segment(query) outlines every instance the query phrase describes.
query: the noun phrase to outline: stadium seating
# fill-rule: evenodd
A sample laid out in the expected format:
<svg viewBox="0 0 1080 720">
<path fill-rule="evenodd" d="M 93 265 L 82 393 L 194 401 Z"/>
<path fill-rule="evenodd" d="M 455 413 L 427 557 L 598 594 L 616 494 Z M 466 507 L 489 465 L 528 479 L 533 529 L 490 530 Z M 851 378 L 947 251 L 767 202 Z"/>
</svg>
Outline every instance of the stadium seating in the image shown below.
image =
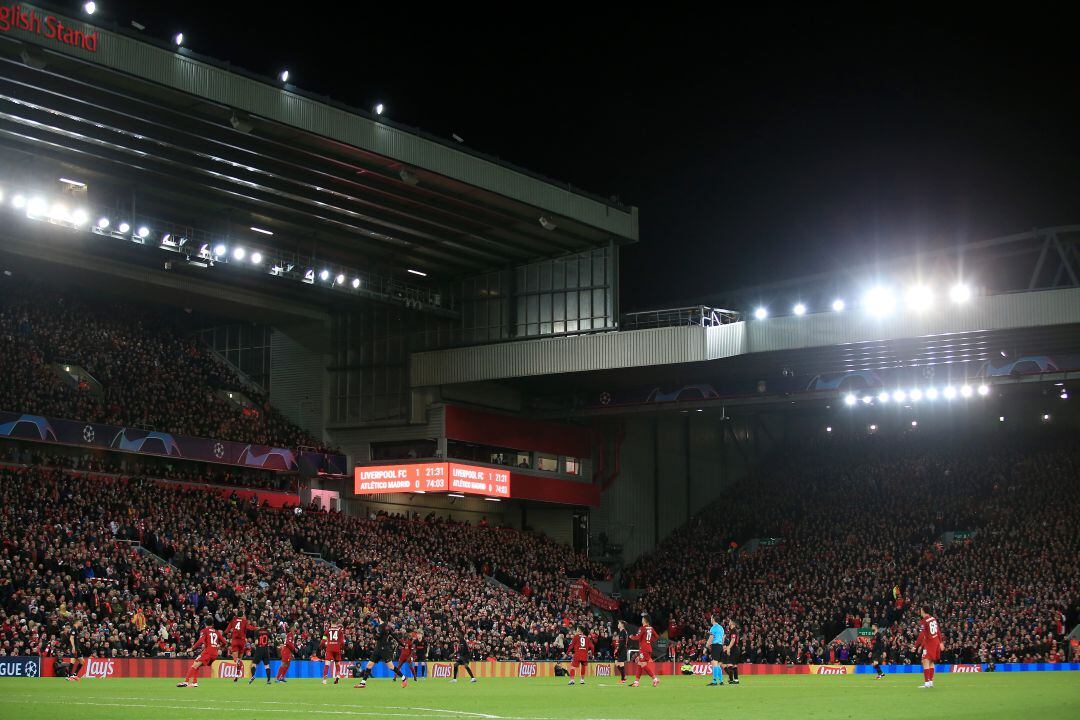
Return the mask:
<svg viewBox="0 0 1080 720">
<path fill-rule="evenodd" d="M 673 619 L 676 625 L 675 651 L 684 658 L 700 655 L 709 612 L 737 622 L 744 654 L 749 662 L 867 661 L 874 650 L 893 662 L 919 662 L 912 648 L 918 628 L 917 607 L 928 603 L 943 624 L 947 661 L 1042 661 L 1066 647 L 1063 636 L 1080 617 L 1080 530 L 1075 523 L 1075 509 L 1080 503 L 1080 454 L 1071 440 L 1045 429 L 1041 438 L 1004 434 L 931 438 L 913 432 L 903 437 L 831 438 L 782 455 L 785 459 L 736 487 L 624 572 L 624 581 L 645 591 L 628 616 L 648 611 L 666 628 Z M 876 646 L 870 638 L 830 647 L 826 644 L 846 627 L 875 627 L 882 631 Z M 749 552 L 735 549 L 751 538 L 777 538 Z M 952 531 L 972 531 L 974 536 L 947 544 Z"/>
<path fill-rule="evenodd" d="M 537 659 L 560 655 L 568 626 L 590 615 L 571 595 L 563 578 L 573 573 L 602 578 L 604 572 L 563 546 L 529 533 L 402 517 L 359 518 L 338 514 L 274 510 L 226 500 L 202 489 L 181 490 L 145 479 L 69 471 L 61 468 L 4 466 L 0 468 L 0 654 L 55 652 L 58 634 L 66 623 L 79 618 L 86 645 L 98 656 L 159 656 L 184 651 L 194 641 L 201 618 L 209 614 L 221 628 L 242 605 L 253 623 L 280 629 L 295 622 L 301 629 L 304 655 L 314 652 L 322 629 L 337 615 L 346 619 L 349 658 L 364 656 L 376 618 L 402 628 L 424 628 L 432 639 L 431 658 L 450 657 L 453 641 L 465 631 L 482 657 Z M 486 580 L 484 574 L 499 576 L 514 587 Z M 141 553 L 133 541 L 162 559 Z"/>
<path fill-rule="evenodd" d="M 307 446 L 322 449 L 320 442 L 291 423 L 263 398 L 246 389 L 253 406 L 243 408 L 221 397 L 217 391 L 242 387 L 230 369 L 202 347 L 199 341 L 178 331 L 166 314 L 130 303 L 90 298 L 75 292 L 62 295 L 13 278 L 4 278 L 0 300 L 0 340 L 5 350 L 0 356 L 0 409 L 129 427 L 142 427 L 168 433 L 292 448 Z M 102 386 L 99 394 L 89 385 L 65 383 L 53 369 L 56 362 L 82 366 Z"/>
</svg>

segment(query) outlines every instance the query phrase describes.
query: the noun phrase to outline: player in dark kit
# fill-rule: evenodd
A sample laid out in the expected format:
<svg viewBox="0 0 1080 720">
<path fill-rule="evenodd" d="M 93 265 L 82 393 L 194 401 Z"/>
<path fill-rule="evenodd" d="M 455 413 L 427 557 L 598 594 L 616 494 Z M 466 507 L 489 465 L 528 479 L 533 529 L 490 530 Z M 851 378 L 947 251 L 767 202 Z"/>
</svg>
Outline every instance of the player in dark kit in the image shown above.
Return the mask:
<svg viewBox="0 0 1080 720">
<path fill-rule="evenodd" d="M 617 624 L 617 629 L 612 639 L 615 661 L 615 666 L 620 675 L 620 684 L 625 684 L 626 680 L 626 663 L 630 661 L 629 653 L 631 652 L 629 635 L 624 622 L 620 619 Z"/>
<path fill-rule="evenodd" d="M 253 683 L 255 679 L 257 669 L 261 663 L 264 667 L 266 679 L 266 684 L 271 684 L 271 675 L 270 671 L 271 655 L 271 642 L 269 629 L 265 627 L 255 628 L 256 636 L 255 646 L 252 659 L 252 670 L 249 685 Z"/>
<path fill-rule="evenodd" d="M 422 631 L 418 631 L 415 646 L 415 651 L 416 663 L 419 674 L 418 680 L 426 676 L 426 668 L 428 646 Z"/>
<path fill-rule="evenodd" d="M 476 683 L 476 678 L 470 666 L 472 658 L 472 651 L 467 639 L 463 634 L 455 646 L 455 659 L 453 671 L 453 677 L 450 682 L 456 684 L 459 668 L 463 667 L 469 675 L 471 683 Z"/>
<path fill-rule="evenodd" d="M 742 660 L 741 648 L 739 644 L 740 639 L 737 624 L 732 620 L 728 620 L 729 630 L 727 642 L 724 647 L 722 666 L 726 672 L 731 685 L 739 685 L 739 671 L 738 667 Z"/>
<path fill-rule="evenodd" d="M 394 664 L 395 639 L 387 623 L 381 623 L 376 630 L 376 646 L 373 654 L 362 673 L 360 682 L 353 686 L 357 688 L 364 688 L 371 677 L 373 668 L 380 663 L 386 663 L 393 673 L 396 681 L 399 677 L 404 681 L 405 677 Z M 403 687 L 408 683 L 403 682 Z"/>
<path fill-rule="evenodd" d="M 71 670 L 66 679 L 69 681 L 79 681 L 79 674 L 86 663 L 89 653 L 85 652 L 81 645 L 79 637 L 80 621 L 76 620 L 75 623 L 67 628 L 66 637 L 63 644 L 65 652 L 70 652 L 72 659 Z"/>
</svg>

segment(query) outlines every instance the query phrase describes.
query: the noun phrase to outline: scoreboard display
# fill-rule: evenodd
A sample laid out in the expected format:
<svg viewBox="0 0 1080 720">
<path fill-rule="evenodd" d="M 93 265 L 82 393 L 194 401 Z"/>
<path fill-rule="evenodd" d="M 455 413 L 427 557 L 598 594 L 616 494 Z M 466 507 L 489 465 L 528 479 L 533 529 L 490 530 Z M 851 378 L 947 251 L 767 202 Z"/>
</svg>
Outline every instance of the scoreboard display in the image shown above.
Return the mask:
<svg viewBox="0 0 1080 720">
<path fill-rule="evenodd" d="M 355 467 L 354 490 L 355 494 L 380 494 L 413 492 L 440 493 L 451 492 L 499 498 L 510 498 L 510 470 L 457 462 L 444 461 L 361 466 Z"/>
</svg>

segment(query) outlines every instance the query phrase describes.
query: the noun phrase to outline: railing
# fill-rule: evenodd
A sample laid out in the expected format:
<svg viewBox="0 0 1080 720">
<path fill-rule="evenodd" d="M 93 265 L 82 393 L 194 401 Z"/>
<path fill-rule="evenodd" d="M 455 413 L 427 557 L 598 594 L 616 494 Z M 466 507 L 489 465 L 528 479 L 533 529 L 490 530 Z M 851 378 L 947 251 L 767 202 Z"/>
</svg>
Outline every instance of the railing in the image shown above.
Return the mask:
<svg viewBox="0 0 1080 720">
<path fill-rule="evenodd" d="M 714 327 L 739 321 L 741 315 L 735 311 L 711 308 L 706 306 L 692 306 L 686 307 L 629 313 L 622 315 L 621 330 L 631 330 L 683 326 L 691 326 Z"/>
</svg>

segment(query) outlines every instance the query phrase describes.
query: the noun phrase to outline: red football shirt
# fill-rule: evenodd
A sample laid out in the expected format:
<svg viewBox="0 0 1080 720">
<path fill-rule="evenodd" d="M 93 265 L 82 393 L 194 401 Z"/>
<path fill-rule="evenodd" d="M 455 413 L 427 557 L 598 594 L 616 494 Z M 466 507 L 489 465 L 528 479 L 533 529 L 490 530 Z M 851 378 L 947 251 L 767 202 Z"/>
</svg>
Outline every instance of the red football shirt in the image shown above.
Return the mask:
<svg viewBox="0 0 1080 720">
<path fill-rule="evenodd" d="M 231 639 L 233 644 L 245 642 L 249 626 L 247 619 L 242 617 L 235 617 L 229 624 L 228 629 L 231 635 Z"/>
<path fill-rule="evenodd" d="M 216 628 L 204 627 L 201 631 L 198 639 L 196 643 L 196 647 L 201 646 L 205 649 L 214 648 L 220 648 L 223 643 L 223 638 L 221 634 Z"/>
<path fill-rule="evenodd" d="M 326 646 L 328 650 L 341 650 L 344 644 L 345 636 L 343 628 L 339 626 L 332 626 L 327 629 L 325 636 L 326 638 Z"/>
<path fill-rule="evenodd" d="M 587 661 L 590 654 L 596 650 L 592 639 L 585 635 L 577 634 L 572 637 L 570 645 L 573 655 L 574 661 Z"/>
<path fill-rule="evenodd" d="M 920 632 L 916 644 L 926 649 L 931 651 L 939 649 L 942 639 L 938 620 L 932 616 L 927 616 L 920 621 Z"/>
<path fill-rule="evenodd" d="M 652 649 L 652 644 L 656 637 L 656 630 L 651 626 L 646 626 L 642 625 L 637 634 L 630 638 L 638 642 L 639 652 L 647 658 L 651 659 Z"/>
</svg>

